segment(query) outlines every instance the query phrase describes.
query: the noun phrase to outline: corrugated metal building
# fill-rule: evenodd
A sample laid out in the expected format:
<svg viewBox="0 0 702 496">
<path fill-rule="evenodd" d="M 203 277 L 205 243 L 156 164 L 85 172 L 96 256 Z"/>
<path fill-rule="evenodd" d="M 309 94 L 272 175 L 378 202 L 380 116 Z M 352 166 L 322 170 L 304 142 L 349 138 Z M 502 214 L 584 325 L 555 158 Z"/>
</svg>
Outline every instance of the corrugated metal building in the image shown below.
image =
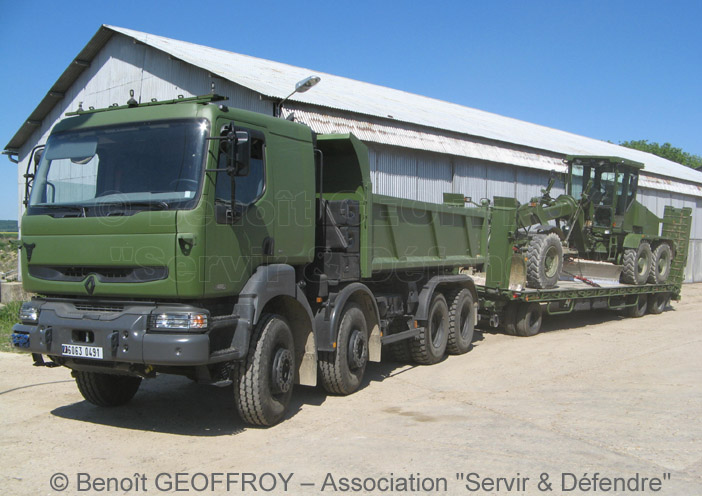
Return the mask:
<svg viewBox="0 0 702 496">
<path fill-rule="evenodd" d="M 322 82 L 309 92 L 296 94 L 284 104 L 284 115 L 294 111 L 296 120 L 307 124 L 318 133 L 352 132 L 370 147 L 374 189 L 377 193 L 441 203 L 443 192 L 459 192 L 476 199 L 508 195 L 524 201 L 539 194 L 552 169 L 563 171 L 562 157 L 569 154 L 615 155 L 645 163 L 645 169 L 640 181 L 642 203 L 661 217 L 665 205 L 693 208 L 693 227 L 686 281 L 702 282 L 702 173 L 653 155 L 553 129 L 425 97 L 323 73 L 112 26 L 102 26 L 61 76 L 5 148 L 19 156 L 18 193 L 22 199 L 24 184 L 23 175 L 32 147 L 45 141 L 54 124 L 82 102 L 84 108 L 125 104 L 131 89 L 141 101 L 208 94 L 214 81 L 217 93 L 227 96 L 231 106 L 272 114 L 276 105 L 292 91 L 296 82 L 313 74 L 322 77 Z"/>
</svg>

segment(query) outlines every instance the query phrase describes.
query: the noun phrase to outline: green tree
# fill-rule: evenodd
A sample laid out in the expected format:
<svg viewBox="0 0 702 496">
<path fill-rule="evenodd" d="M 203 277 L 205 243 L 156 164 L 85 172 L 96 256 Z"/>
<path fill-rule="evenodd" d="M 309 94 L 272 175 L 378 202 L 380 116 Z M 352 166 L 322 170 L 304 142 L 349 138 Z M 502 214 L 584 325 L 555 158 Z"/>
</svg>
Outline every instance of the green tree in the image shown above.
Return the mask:
<svg viewBox="0 0 702 496">
<path fill-rule="evenodd" d="M 702 156 L 691 154 L 682 150 L 681 148 L 675 147 L 668 143 L 661 145 L 656 142 L 649 143 L 648 140 L 633 140 L 618 143 L 622 146 L 654 154 L 667 159 L 681 164 L 694 169 L 702 169 Z"/>
</svg>

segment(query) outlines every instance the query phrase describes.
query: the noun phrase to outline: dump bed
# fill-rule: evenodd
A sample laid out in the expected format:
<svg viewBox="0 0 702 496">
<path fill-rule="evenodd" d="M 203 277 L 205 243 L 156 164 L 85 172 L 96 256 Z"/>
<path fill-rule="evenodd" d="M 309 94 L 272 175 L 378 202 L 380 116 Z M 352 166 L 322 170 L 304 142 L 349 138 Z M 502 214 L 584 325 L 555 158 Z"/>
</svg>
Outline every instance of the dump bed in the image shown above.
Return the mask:
<svg viewBox="0 0 702 496">
<path fill-rule="evenodd" d="M 415 201 L 379 195 L 372 195 L 371 223 L 372 227 L 372 272 L 433 267 L 443 267 L 480 266 L 486 263 L 488 209 L 480 207 L 474 208 L 466 208 Z"/>
</svg>

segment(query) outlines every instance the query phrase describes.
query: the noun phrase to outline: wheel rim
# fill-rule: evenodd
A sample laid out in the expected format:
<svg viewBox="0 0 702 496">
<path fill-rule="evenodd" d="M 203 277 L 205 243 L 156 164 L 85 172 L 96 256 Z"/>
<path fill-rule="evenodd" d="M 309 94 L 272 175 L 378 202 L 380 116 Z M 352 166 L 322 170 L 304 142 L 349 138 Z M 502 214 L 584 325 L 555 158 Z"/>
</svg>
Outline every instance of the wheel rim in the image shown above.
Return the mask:
<svg viewBox="0 0 702 496">
<path fill-rule="evenodd" d="M 663 276 L 667 273 L 670 262 L 670 258 L 668 252 L 663 252 L 660 257 L 658 261 L 658 266 L 657 271 L 659 276 Z"/>
<path fill-rule="evenodd" d="M 461 338 L 468 338 L 471 332 L 472 328 L 472 323 L 470 318 L 471 316 L 471 306 L 466 303 L 463 307 L 460 315 L 461 321 Z"/>
<path fill-rule="evenodd" d="M 647 257 L 643 256 L 640 256 L 638 262 L 637 266 L 638 268 L 638 273 L 639 275 L 643 275 L 647 273 L 648 267 L 648 261 Z"/>
<path fill-rule="evenodd" d="M 544 258 L 544 270 L 546 277 L 552 277 L 557 274 L 558 268 L 558 250 L 554 247 L 549 247 Z"/>
<path fill-rule="evenodd" d="M 293 361 L 293 357 L 291 351 L 285 348 L 277 348 L 272 365 L 271 378 L 271 389 L 273 394 L 283 394 L 288 392 L 291 388 L 293 383 L 294 373 L 292 365 Z"/>
<path fill-rule="evenodd" d="M 365 336 L 363 332 L 357 329 L 354 329 L 351 334 L 349 339 L 348 356 L 349 368 L 352 370 L 356 370 L 362 368 L 365 364 L 367 360 L 367 350 Z"/>
<path fill-rule="evenodd" d="M 444 321 L 443 316 L 440 311 L 436 311 L 432 316 L 431 321 L 431 337 L 432 343 L 435 347 L 439 347 L 442 342 L 444 330 Z"/>
</svg>

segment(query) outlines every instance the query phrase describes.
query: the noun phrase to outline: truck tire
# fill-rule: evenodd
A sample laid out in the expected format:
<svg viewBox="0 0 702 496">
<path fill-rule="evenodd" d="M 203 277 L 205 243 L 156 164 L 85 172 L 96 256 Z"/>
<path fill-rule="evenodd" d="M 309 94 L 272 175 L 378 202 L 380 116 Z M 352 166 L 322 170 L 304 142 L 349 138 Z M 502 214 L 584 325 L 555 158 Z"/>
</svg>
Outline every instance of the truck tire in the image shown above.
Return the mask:
<svg viewBox="0 0 702 496">
<path fill-rule="evenodd" d="M 647 309 L 648 313 L 653 314 L 661 314 L 665 310 L 668 305 L 670 301 L 670 293 L 655 293 L 648 296 Z"/>
<path fill-rule="evenodd" d="M 648 303 L 648 295 L 639 294 L 638 296 L 636 305 L 630 307 L 624 308 L 624 315 L 628 317 L 635 318 L 639 318 L 645 315 L 647 311 Z"/>
<path fill-rule="evenodd" d="M 520 304 L 517 311 L 517 318 L 515 327 L 516 335 L 524 337 L 530 337 L 539 333 L 541 328 L 542 320 L 542 308 L 540 304 L 535 302 L 527 303 L 526 302 Z"/>
<path fill-rule="evenodd" d="M 384 352 L 388 353 L 392 361 L 404 364 L 411 363 L 412 359 L 409 346 L 409 340 L 408 339 L 385 345 Z M 389 335 L 407 330 L 408 328 L 406 323 L 401 319 L 397 319 L 391 323 L 389 327 Z"/>
<path fill-rule="evenodd" d="M 418 363 L 424 365 L 429 365 L 437 363 L 444 357 L 448 340 L 448 306 L 445 298 L 441 293 L 436 292 L 433 297 L 429 308 L 428 317 L 426 324 L 422 329 L 420 333 L 415 339 L 410 341 L 410 349 L 413 360 Z"/>
<path fill-rule="evenodd" d="M 140 377 L 107 374 L 94 372 L 78 371 L 74 371 L 73 375 L 76 381 L 77 386 L 84 399 L 95 405 L 103 407 L 112 407 L 122 405 L 130 401 L 134 396 L 138 390 L 142 380 Z"/>
<path fill-rule="evenodd" d="M 624 250 L 623 259 L 623 267 L 620 281 L 625 284 L 631 284 L 638 285 L 645 284 L 651 271 L 652 261 L 652 254 L 650 246 L 648 242 L 642 240 L 637 249 L 630 248 Z"/>
<path fill-rule="evenodd" d="M 470 350 L 474 333 L 475 309 L 472 295 L 469 289 L 462 289 L 449 298 L 451 305 L 449 311 L 449 329 L 447 347 L 448 354 L 458 355 L 466 353 Z"/>
<path fill-rule="evenodd" d="M 288 324 L 280 315 L 268 314 L 262 317 L 256 326 L 250 342 L 248 353 L 245 359 L 233 367 L 233 381 L 235 402 L 240 416 L 244 421 L 252 425 L 269 426 L 276 424 L 285 416 L 292 394 L 296 368 L 294 344 L 292 334 Z"/>
<path fill-rule="evenodd" d="M 335 352 L 319 352 L 319 367 L 322 384 L 326 391 L 333 394 L 346 395 L 353 393 L 358 389 L 362 381 L 369 355 L 368 348 L 368 331 L 365 316 L 360 307 L 354 303 L 348 303 L 344 309 L 337 337 L 337 347 Z"/>
<path fill-rule="evenodd" d="M 545 289 L 555 287 L 558 281 L 562 269 L 563 259 L 563 250 L 559 236 L 553 232 L 547 235 L 541 234 L 534 235 L 530 240 L 527 252 L 527 286 L 532 288 Z"/>
<path fill-rule="evenodd" d="M 652 257 L 652 265 L 647 282 L 653 284 L 662 284 L 666 282 L 670 273 L 672 260 L 672 250 L 669 244 L 663 243 L 657 246 L 653 252 Z"/>
<path fill-rule="evenodd" d="M 508 302 L 505 307 L 503 311 L 502 320 L 501 326 L 505 333 L 509 335 L 516 336 L 517 310 L 520 304 L 517 302 Z"/>
</svg>

